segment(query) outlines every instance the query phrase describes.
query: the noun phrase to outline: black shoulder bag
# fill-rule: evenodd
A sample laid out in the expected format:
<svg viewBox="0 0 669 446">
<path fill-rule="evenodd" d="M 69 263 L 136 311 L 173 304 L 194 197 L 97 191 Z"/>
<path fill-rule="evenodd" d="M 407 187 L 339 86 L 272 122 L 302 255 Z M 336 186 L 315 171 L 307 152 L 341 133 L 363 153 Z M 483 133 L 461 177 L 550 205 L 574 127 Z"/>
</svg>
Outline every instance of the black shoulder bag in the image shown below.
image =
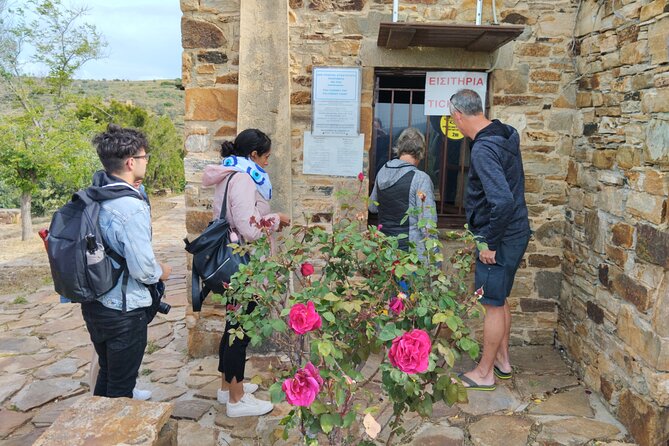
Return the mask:
<svg viewBox="0 0 669 446">
<path fill-rule="evenodd" d="M 193 255 L 192 270 L 192 301 L 193 311 L 200 312 L 203 301 L 210 292 L 222 294 L 232 275 L 238 271 L 240 264 L 248 264 L 248 255 L 235 254 L 229 244 L 230 226 L 226 218 L 227 194 L 231 179 L 238 172 L 234 172 L 229 177 L 226 185 L 219 219 L 211 222 L 201 235 L 191 242 L 185 237 L 186 250 Z"/>
</svg>

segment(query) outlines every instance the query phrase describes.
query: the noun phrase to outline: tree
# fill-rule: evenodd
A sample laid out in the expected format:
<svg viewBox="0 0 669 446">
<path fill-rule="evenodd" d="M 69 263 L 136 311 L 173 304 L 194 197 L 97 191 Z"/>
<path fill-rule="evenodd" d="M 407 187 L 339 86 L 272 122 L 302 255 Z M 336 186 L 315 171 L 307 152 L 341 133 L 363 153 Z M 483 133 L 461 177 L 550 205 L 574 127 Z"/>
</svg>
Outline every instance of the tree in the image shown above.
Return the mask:
<svg viewBox="0 0 669 446">
<path fill-rule="evenodd" d="M 106 44 L 103 38 L 91 24 L 77 24 L 89 10 L 85 7 L 67 7 L 59 0 L 27 0 L 25 8 L 9 9 L 5 0 L 0 0 L 0 78 L 10 96 L 14 109 L 12 114 L 0 121 L 0 179 L 19 188 L 21 193 L 22 239 L 26 240 L 32 234 L 31 205 L 33 195 L 44 182 L 51 182 L 56 187 L 71 187 L 73 182 L 81 184 L 81 178 L 97 161 L 89 142 L 94 127 L 89 120 L 76 120 L 70 106 L 74 99 L 68 92 L 74 73 L 88 61 L 102 57 Z M 43 78 L 32 77 L 25 70 L 26 61 L 24 57 L 26 46 L 33 47 L 34 53 L 29 60 L 45 67 L 49 73 Z M 28 22 L 27 16 L 36 17 Z"/>
<path fill-rule="evenodd" d="M 89 119 L 99 124 L 101 130 L 110 122 L 126 127 L 133 127 L 143 132 L 146 136 L 150 147 L 150 151 L 153 155 L 148 165 L 144 183 L 148 191 L 170 190 L 175 191 L 182 191 L 184 187 L 183 142 L 179 133 L 168 116 L 158 116 L 143 109 L 143 108 L 113 100 L 108 103 L 97 97 L 90 97 L 81 100 L 77 107 L 76 116 L 82 120 Z"/>
</svg>

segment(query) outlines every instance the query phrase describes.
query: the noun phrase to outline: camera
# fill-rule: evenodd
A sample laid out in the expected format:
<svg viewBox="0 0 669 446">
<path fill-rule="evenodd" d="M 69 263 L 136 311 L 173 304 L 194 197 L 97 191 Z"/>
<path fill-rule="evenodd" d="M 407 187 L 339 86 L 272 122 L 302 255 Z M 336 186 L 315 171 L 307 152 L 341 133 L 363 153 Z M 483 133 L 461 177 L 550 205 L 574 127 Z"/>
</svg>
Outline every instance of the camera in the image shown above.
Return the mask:
<svg viewBox="0 0 669 446">
<path fill-rule="evenodd" d="M 171 305 L 161 301 L 164 296 L 165 286 L 164 281 L 160 280 L 156 285 L 157 303 L 157 312 L 164 314 L 168 314 L 171 309 Z"/>
<path fill-rule="evenodd" d="M 147 308 L 148 320 L 149 324 L 152 321 L 157 313 L 166 314 L 171 310 L 171 305 L 161 301 L 164 295 L 165 286 L 162 280 L 160 280 L 156 283 L 151 285 L 146 285 L 151 295 L 152 301 L 151 306 Z"/>
<path fill-rule="evenodd" d="M 171 309 L 171 305 L 161 301 L 162 302 L 159 302 L 157 311 L 162 314 L 168 314 Z"/>
</svg>

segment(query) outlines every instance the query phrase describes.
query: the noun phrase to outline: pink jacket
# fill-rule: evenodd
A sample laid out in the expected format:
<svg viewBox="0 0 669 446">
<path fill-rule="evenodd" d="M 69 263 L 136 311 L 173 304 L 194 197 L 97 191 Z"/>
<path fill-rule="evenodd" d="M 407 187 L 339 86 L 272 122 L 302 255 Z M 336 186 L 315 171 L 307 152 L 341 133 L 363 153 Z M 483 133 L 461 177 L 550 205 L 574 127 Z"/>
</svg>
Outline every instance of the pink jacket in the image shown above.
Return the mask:
<svg viewBox="0 0 669 446">
<path fill-rule="evenodd" d="M 263 198 L 257 190 L 254 182 L 248 174 L 240 172 L 232 178 L 229 186 L 226 210 L 226 217 L 232 229 L 246 241 L 253 241 L 261 237 L 263 233 L 259 228 L 249 222 L 252 216 L 259 222 L 261 218 L 273 220 L 272 231 L 277 231 L 280 222 L 278 214 L 270 212 L 269 202 Z M 236 170 L 220 165 L 207 165 L 204 170 L 202 181 L 203 186 L 215 186 L 215 194 L 213 202 L 213 219 L 219 219 L 224 192 L 230 174 Z"/>
</svg>

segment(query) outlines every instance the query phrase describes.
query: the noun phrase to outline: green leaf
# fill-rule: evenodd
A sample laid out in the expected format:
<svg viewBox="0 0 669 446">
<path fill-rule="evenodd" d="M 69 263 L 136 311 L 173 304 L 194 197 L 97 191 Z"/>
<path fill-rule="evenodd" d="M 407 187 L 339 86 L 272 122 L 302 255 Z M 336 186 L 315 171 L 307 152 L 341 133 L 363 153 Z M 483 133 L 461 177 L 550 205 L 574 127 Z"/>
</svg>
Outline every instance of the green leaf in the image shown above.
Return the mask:
<svg viewBox="0 0 669 446">
<path fill-rule="evenodd" d="M 341 300 L 341 297 L 338 296 L 333 293 L 327 293 L 326 295 L 322 297 L 322 300 L 337 302 Z"/>
<path fill-rule="evenodd" d="M 347 428 L 351 426 L 355 420 L 357 415 L 356 411 L 355 410 L 351 410 L 344 416 L 343 423 L 343 428 Z"/>
<path fill-rule="evenodd" d="M 284 319 L 275 319 L 271 321 L 272 328 L 276 331 L 279 332 L 285 332 L 287 328 L 287 324 L 282 320 Z"/>
<path fill-rule="evenodd" d="M 458 330 L 458 319 L 454 316 L 450 316 L 446 319 L 446 323 L 449 329 L 454 332 Z"/>
<path fill-rule="evenodd" d="M 458 388 L 461 387 L 464 389 L 464 387 L 460 385 L 451 383 L 446 389 L 445 394 L 444 392 L 445 401 L 449 406 L 454 404 L 459 401 L 459 392 Z M 466 394 L 466 389 L 465 392 Z"/>
<path fill-rule="evenodd" d="M 447 317 L 447 315 L 443 313 L 435 313 L 432 319 L 432 323 L 435 324 L 435 325 L 446 321 Z"/>
<path fill-rule="evenodd" d="M 309 408 L 313 414 L 318 415 L 324 414 L 324 413 L 328 412 L 328 407 L 320 401 L 319 400 L 315 400 Z"/>
<path fill-rule="evenodd" d="M 285 398 L 285 394 L 282 388 L 282 382 L 277 381 L 270 386 L 269 391 L 272 403 L 277 403 L 282 402 Z"/>
<path fill-rule="evenodd" d="M 425 397 L 422 401 L 420 405 L 418 407 L 418 413 L 424 417 L 431 417 L 433 408 L 433 403 L 432 399 L 429 395 L 425 395 Z"/>
<path fill-rule="evenodd" d="M 335 414 L 325 413 L 320 416 L 320 422 L 321 428 L 325 434 L 330 433 L 335 426 L 340 426 L 343 424 L 340 414 Z"/>
<path fill-rule="evenodd" d="M 332 352 L 333 348 L 333 345 L 328 341 L 323 341 L 318 343 L 318 350 L 319 354 L 325 357 L 329 356 Z"/>
<path fill-rule="evenodd" d="M 384 341 L 389 341 L 394 339 L 403 333 L 403 331 L 397 329 L 394 322 L 390 322 L 385 325 L 379 335 L 379 340 Z"/>
<path fill-rule="evenodd" d="M 327 321 L 331 323 L 334 322 L 335 322 L 336 319 L 333 313 L 329 311 L 327 311 L 320 315 Z"/>
</svg>

